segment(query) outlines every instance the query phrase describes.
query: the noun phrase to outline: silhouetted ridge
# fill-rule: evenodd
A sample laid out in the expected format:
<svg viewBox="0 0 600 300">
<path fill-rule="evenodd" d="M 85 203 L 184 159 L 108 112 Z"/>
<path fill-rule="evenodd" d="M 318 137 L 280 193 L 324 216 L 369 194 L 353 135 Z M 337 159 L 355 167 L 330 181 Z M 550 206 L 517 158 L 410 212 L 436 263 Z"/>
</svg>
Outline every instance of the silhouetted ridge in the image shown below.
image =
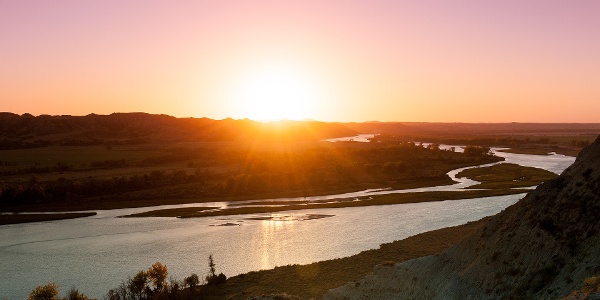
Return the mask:
<svg viewBox="0 0 600 300">
<path fill-rule="evenodd" d="M 440 255 L 426 257 L 391 266 L 378 266 L 373 274 L 356 283 L 352 283 L 330 292 L 326 298 L 333 299 L 345 298 L 350 299 L 560 299 L 579 287 L 585 278 L 600 274 L 600 196 L 600 137 L 594 143 L 583 150 L 575 162 L 557 178 L 541 185 L 513 206 L 490 218 L 485 227 Z"/>
<path fill-rule="evenodd" d="M 376 133 L 401 136 L 407 135 L 414 136 L 432 135 L 437 136 L 474 135 L 513 135 L 517 133 L 521 134 L 544 133 L 554 134 L 559 133 L 565 134 L 586 132 L 592 135 L 598 134 L 600 128 L 600 124 L 596 123 L 494 123 L 460 123 L 422 122 L 366 122 L 362 123 L 345 123 L 347 127 L 358 132 L 365 133 Z"/>
<path fill-rule="evenodd" d="M 0 113 L 0 149 L 36 147 L 51 145 L 84 145 L 110 143 L 129 143 L 199 141 L 224 141 L 244 139 L 266 139 L 311 140 L 354 135 L 357 133 L 338 123 L 329 123 L 313 121 L 286 121 L 263 123 L 246 119 L 242 120 L 227 119 L 223 120 L 214 120 L 206 118 L 177 118 L 166 115 L 156 115 L 144 113 L 115 113 L 108 115 L 102 115 L 90 114 L 86 116 L 56 116 L 42 115 L 35 117 L 29 114 L 18 115 L 10 113 Z"/>
</svg>

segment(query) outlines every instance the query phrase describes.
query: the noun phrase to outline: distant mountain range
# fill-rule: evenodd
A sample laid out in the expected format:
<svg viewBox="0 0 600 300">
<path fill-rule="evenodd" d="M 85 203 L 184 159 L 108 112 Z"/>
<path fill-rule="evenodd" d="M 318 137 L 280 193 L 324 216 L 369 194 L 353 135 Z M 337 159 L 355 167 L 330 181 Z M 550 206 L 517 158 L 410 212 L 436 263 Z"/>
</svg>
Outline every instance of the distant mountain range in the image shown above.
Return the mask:
<svg viewBox="0 0 600 300">
<path fill-rule="evenodd" d="M 582 150 L 575 162 L 557 178 L 542 184 L 517 203 L 491 218 L 483 228 L 440 255 L 425 257 L 394 265 L 379 265 L 372 274 L 357 282 L 350 283 L 329 293 L 325 299 L 559 299 L 582 287 L 585 279 L 600 275 L 600 180 L 600 137 L 594 143 Z M 599 291 L 589 299 L 600 297 Z"/>
</svg>

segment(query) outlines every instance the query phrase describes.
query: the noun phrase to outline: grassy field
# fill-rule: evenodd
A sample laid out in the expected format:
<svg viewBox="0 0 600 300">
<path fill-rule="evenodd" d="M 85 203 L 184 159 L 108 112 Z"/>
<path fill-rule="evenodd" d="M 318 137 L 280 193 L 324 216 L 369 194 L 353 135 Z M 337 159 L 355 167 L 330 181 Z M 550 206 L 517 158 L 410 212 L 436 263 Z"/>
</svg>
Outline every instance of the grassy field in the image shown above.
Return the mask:
<svg viewBox="0 0 600 300">
<path fill-rule="evenodd" d="M 469 187 L 472 189 L 506 189 L 528 187 L 537 185 L 543 182 L 557 177 L 557 174 L 542 169 L 530 167 L 526 167 L 514 164 L 503 163 L 488 167 L 468 169 L 457 174 L 457 177 L 467 177 L 482 183 Z"/>
<path fill-rule="evenodd" d="M 58 146 L 28 149 L 8 150 L 2 150 L 2 160 L 8 162 L 21 166 L 29 166 L 33 165 L 46 166 L 50 166 L 62 163 L 79 167 L 84 167 L 95 161 L 114 160 L 124 159 L 133 162 L 142 160 L 156 155 L 165 149 L 165 146 L 157 145 L 144 145 L 140 146 L 123 146 L 115 147 L 109 150 L 104 146 Z"/>
</svg>

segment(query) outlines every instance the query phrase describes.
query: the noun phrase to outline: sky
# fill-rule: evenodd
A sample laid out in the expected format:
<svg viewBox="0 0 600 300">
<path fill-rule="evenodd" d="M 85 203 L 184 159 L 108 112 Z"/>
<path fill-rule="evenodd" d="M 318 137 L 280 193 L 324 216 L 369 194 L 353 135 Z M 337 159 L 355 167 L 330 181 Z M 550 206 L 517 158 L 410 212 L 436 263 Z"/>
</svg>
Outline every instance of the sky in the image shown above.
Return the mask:
<svg viewBox="0 0 600 300">
<path fill-rule="evenodd" d="M 600 122 L 600 1 L 511 0 L 499 1 L 476 0 L 364 1 L 351 0 L 255 1 L 160 1 L 0 0 L 0 110 L 20 114 L 81 115 L 120 112 L 142 112 L 187 117 L 274 119 L 280 118 L 351 122 L 376 121 L 488 122 Z"/>
</svg>

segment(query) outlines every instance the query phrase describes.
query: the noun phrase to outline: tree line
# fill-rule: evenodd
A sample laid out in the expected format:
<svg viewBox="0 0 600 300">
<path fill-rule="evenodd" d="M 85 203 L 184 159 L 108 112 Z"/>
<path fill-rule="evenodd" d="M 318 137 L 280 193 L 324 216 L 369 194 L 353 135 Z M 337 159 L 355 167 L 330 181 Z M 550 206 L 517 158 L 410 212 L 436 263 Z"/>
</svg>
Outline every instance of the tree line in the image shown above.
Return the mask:
<svg viewBox="0 0 600 300">
<path fill-rule="evenodd" d="M 164 299 L 175 300 L 182 300 L 202 298 L 203 292 L 202 286 L 222 285 L 226 282 L 227 276 L 222 273 L 217 274 L 216 267 L 212 253 L 208 259 L 208 273 L 202 282 L 200 278 L 197 274 L 193 273 L 182 280 L 178 280 L 168 277 L 168 267 L 160 262 L 155 262 L 149 269 L 138 271 L 134 276 L 122 281 L 118 287 L 109 290 L 104 297 L 105 300 L 160 300 Z M 90 298 L 73 287 L 67 292 L 66 296 L 59 298 L 59 289 L 57 285 L 53 283 L 48 284 L 37 287 L 30 292 L 27 300 L 92 300 Z"/>
<path fill-rule="evenodd" d="M 92 178 L 68 179 L 61 177 L 55 180 L 44 182 L 40 182 L 34 174 L 27 183 L 9 184 L 6 183 L 0 184 L 0 204 L 10 206 L 15 204 L 34 203 L 38 203 L 46 201 L 65 200 L 70 200 L 94 196 L 109 195 L 179 184 L 190 183 L 197 183 L 202 184 L 206 181 L 211 179 L 218 178 L 219 175 L 209 170 L 203 169 L 197 169 L 192 175 L 183 170 L 175 170 L 171 172 L 167 172 L 162 170 L 156 170 L 143 175 L 117 176 L 109 178 Z"/>
</svg>

